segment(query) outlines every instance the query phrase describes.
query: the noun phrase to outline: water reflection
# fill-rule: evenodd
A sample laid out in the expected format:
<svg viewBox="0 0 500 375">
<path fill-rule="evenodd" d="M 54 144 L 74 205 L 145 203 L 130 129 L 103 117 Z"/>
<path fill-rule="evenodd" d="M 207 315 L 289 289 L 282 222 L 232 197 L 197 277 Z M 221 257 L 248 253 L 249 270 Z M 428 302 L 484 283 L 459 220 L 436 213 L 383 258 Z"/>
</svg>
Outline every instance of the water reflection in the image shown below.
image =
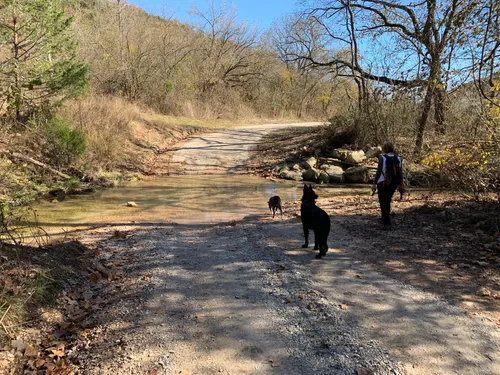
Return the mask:
<svg viewBox="0 0 500 375">
<path fill-rule="evenodd" d="M 280 195 L 283 201 L 292 201 L 299 200 L 302 194 L 303 182 L 284 181 L 276 182 L 252 176 L 233 175 L 229 176 L 212 175 L 214 176 L 178 176 L 160 177 L 138 182 L 132 182 L 122 187 L 84 196 L 72 196 L 60 203 L 42 202 L 37 207 L 40 225 L 50 232 L 97 225 L 132 223 L 157 223 L 176 222 L 184 224 L 201 224 L 235 220 L 239 220 L 248 215 L 268 214 L 267 200 L 274 195 Z M 321 196 L 332 194 L 332 189 L 339 193 L 339 188 L 352 192 L 352 188 L 347 189 L 338 185 L 324 186 L 316 188 Z M 138 207 L 127 207 L 127 202 L 135 202 Z"/>
</svg>

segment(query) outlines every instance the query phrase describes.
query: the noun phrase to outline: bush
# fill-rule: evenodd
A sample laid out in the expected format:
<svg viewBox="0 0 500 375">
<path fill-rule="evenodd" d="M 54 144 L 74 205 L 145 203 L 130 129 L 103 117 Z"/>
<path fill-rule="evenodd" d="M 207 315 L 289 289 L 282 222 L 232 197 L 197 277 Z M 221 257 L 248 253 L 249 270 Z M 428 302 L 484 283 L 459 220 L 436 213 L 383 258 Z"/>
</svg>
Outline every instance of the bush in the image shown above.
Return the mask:
<svg viewBox="0 0 500 375">
<path fill-rule="evenodd" d="M 327 151 L 329 152 L 336 148 L 339 148 L 345 145 L 357 145 L 360 137 L 360 130 L 357 124 L 355 113 L 349 113 L 347 114 L 339 115 L 332 118 L 329 125 L 321 132 L 320 136 Z"/>
<path fill-rule="evenodd" d="M 59 118 L 53 118 L 47 122 L 47 124 L 44 130 L 47 143 L 45 149 L 45 156 L 50 160 L 51 164 L 61 167 L 69 167 L 73 161 L 84 153 L 86 149 L 86 139 L 84 134 L 81 130 L 73 128 L 70 123 L 63 119 Z"/>
<path fill-rule="evenodd" d="M 421 163 L 439 171 L 443 178 L 451 182 L 453 187 L 472 192 L 477 200 L 482 194 L 494 191 L 498 192 L 500 187 L 498 177 L 500 174 L 500 156 L 492 141 L 488 141 L 480 143 L 457 144 L 442 151 L 435 152 L 426 156 Z"/>
</svg>

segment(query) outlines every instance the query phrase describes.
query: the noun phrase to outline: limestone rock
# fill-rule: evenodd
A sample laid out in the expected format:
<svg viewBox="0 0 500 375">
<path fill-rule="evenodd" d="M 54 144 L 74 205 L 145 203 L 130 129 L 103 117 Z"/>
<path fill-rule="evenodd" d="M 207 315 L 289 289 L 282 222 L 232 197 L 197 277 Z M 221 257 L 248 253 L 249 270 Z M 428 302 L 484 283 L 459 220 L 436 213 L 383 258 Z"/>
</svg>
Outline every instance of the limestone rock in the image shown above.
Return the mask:
<svg viewBox="0 0 500 375">
<path fill-rule="evenodd" d="M 329 182 L 339 183 L 343 183 L 345 181 L 345 177 L 343 169 L 341 167 L 333 165 L 332 165 L 327 164 L 323 165 L 321 169 L 329 176 Z"/>
<path fill-rule="evenodd" d="M 350 150 L 344 149 L 334 149 L 332 152 L 332 157 L 338 159 L 342 161 L 345 161 L 348 156 L 351 152 Z"/>
<path fill-rule="evenodd" d="M 352 168 L 348 168 L 345 172 L 345 178 L 346 182 L 357 183 L 367 183 L 369 178 L 369 173 L 368 168 L 364 167 L 350 167 Z"/>
<path fill-rule="evenodd" d="M 305 170 L 302 174 L 302 176 L 303 180 L 308 181 L 314 181 L 318 180 L 320 174 L 319 171 L 313 168 L 312 168 Z"/>
<path fill-rule="evenodd" d="M 280 178 L 281 178 L 289 180 L 301 181 L 303 180 L 302 175 L 303 174 L 299 171 L 293 171 L 288 170 L 284 171 L 279 174 Z"/>
<path fill-rule="evenodd" d="M 378 147 L 371 147 L 371 148 L 367 150 L 365 154 L 366 158 L 377 158 L 382 154 L 382 150 L 381 147 L 377 146 Z"/>
<path fill-rule="evenodd" d="M 364 151 L 360 150 L 356 151 L 353 151 L 349 153 L 345 160 L 349 163 L 356 164 L 363 162 L 366 158 Z"/>
<path fill-rule="evenodd" d="M 301 163 L 302 168 L 307 169 L 313 168 L 315 167 L 317 163 L 317 159 L 313 157 L 311 157 Z"/>
<path fill-rule="evenodd" d="M 324 171 L 319 171 L 319 173 L 318 180 L 322 182 L 326 183 L 330 182 L 330 176 Z"/>
</svg>

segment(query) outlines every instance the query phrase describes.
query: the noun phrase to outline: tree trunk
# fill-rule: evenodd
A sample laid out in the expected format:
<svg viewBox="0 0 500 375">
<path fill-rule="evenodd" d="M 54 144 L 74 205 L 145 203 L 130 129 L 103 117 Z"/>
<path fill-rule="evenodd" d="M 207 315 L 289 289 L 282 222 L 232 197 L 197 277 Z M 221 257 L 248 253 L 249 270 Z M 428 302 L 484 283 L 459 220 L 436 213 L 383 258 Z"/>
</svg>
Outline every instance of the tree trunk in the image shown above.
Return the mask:
<svg viewBox="0 0 500 375">
<path fill-rule="evenodd" d="M 424 99 L 422 111 L 418 124 L 417 135 L 414 152 L 414 156 L 419 156 L 421 152 L 423 144 L 423 138 L 425 130 L 430 109 L 431 109 L 433 93 L 429 86 Z"/>
<path fill-rule="evenodd" d="M 437 86 L 434 91 L 434 104 L 435 110 L 434 117 L 436 124 L 436 132 L 440 134 L 446 134 L 445 115 L 444 113 L 445 109 L 445 92 L 441 82 Z"/>
<path fill-rule="evenodd" d="M 14 14 L 13 19 L 13 48 L 14 56 L 15 78 L 14 76 L 15 81 L 14 85 L 15 95 L 14 104 L 15 102 L 15 112 L 16 120 L 19 121 L 21 120 L 21 110 L 22 100 L 21 83 L 19 67 L 20 63 L 20 59 L 18 27 L 17 18 Z"/>
</svg>

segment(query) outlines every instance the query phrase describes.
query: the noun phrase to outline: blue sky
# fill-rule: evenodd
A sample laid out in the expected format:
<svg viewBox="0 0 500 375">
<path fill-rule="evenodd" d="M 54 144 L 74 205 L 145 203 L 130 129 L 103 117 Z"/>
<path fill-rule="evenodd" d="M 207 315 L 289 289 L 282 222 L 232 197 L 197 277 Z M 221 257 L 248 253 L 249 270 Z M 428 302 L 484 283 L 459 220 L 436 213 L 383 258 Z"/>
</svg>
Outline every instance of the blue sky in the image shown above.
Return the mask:
<svg viewBox="0 0 500 375">
<path fill-rule="evenodd" d="M 229 3 L 233 3 L 236 7 L 240 21 L 246 21 L 257 26 L 262 32 L 269 28 L 275 18 L 279 18 L 283 15 L 291 13 L 296 7 L 297 0 L 234 0 L 225 2 Z M 129 0 L 129 3 L 144 9 L 148 12 L 156 15 L 172 17 L 180 20 L 186 22 L 190 21 L 189 13 L 193 5 L 202 11 L 209 9 L 210 0 Z M 216 6 L 224 2 L 221 0 L 212 0 Z"/>
</svg>

